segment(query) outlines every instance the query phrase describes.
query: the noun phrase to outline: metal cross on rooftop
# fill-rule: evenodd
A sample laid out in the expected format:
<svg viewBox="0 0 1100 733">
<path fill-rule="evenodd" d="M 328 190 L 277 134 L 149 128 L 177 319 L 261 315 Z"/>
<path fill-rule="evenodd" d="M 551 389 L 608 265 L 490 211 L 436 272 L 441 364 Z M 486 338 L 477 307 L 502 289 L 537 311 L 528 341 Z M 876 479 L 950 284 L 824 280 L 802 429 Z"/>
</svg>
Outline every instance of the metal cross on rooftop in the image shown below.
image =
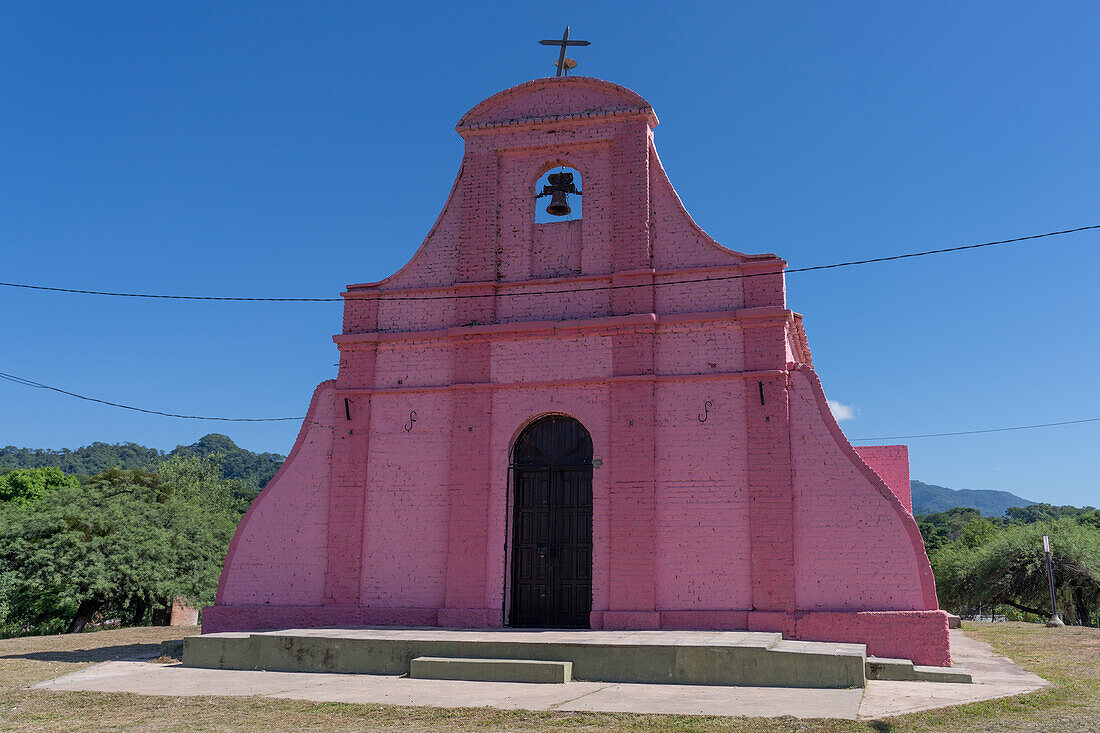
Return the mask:
<svg viewBox="0 0 1100 733">
<path fill-rule="evenodd" d="M 542 45 L 556 45 L 561 47 L 559 57 L 556 63 L 556 76 L 568 76 L 568 70 L 575 67 L 577 63 L 575 60 L 566 58 L 566 51 L 568 46 L 585 46 L 590 45 L 590 41 L 578 41 L 569 39 L 569 27 L 567 26 L 561 40 L 542 40 L 538 42 Z"/>
</svg>

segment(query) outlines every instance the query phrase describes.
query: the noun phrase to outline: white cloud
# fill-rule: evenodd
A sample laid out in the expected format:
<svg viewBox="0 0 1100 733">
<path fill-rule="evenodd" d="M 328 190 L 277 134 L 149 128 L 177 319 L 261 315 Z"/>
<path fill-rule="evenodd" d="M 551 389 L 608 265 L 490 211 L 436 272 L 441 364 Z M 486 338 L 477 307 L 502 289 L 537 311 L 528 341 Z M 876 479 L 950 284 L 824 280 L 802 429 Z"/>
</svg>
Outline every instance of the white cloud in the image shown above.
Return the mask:
<svg viewBox="0 0 1100 733">
<path fill-rule="evenodd" d="M 856 415 L 856 410 L 853 406 L 844 404 L 836 400 L 828 399 L 827 403 L 835 419 L 840 422 L 854 419 Z"/>
</svg>

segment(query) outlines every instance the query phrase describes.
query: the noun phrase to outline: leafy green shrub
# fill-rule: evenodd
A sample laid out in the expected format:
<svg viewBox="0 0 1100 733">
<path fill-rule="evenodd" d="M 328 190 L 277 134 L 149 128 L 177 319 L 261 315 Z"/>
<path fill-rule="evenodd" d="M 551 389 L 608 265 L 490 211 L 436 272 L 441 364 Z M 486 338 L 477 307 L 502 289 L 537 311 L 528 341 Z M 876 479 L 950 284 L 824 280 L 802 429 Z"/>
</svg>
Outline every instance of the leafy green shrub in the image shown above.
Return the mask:
<svg viewBox="0 0 1100 733">
<path fill-rule="evenodd" d="M 224 557 L 241 511 L 236 495 L 242 485 L 221 478 L 217 455 L 201 458 L 194 456 L 173 458 L 160 465 L 157 474 L 141 470 L 107 470 L 78 484 L 66 483 L 42 494 L 33 504 L 9 502 L 0 511 L 0 627 L 8 633 L 80 632 L 92 619 L 110 620 L 127 625 L 139 625 L 169 606 L 175 596 L 197 603 L 212 602 Z"/>
</svg>

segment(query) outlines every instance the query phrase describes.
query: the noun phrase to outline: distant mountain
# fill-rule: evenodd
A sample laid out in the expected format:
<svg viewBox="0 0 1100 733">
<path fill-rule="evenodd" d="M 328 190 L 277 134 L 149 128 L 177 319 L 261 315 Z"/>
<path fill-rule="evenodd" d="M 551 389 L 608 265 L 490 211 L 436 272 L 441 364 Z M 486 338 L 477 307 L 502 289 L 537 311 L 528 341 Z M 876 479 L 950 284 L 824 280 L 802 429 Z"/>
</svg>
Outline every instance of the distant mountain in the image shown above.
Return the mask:
<svg viewBox="0 0 1100 733">
<path fill-rule="evenodd" d="M 111 468 L 132 469 L 148 469 L 163 459 L 165 454 L 161 451 L 132 443 L 109 444 L 96 442 L 75 450 L 65 449 L 56 450 L 20 448 L 9 446 L 0 449 L 0 473 L 15 469 L 26 469 L 56 467 L 68 474 L 94 475 Z"/>
<path fill-rule="evenodd" d="M 55 466 L 70 474 L 94 475 L 110 468 L 155 470 L 156 465 L 172 456 L 222 454 L 223 475 L 259 489 L 265 486 L 285 460 L 284 456 L 273 453 L 256 453 L 238 446 L 226 435 L 208 434 L 192 444 L 178 446 L 170 453 L 132 443 L 110 444 L 99 442 L 73 450 L 28 449 L 9 446 L 0 449 L 0 474 L 18 468 L 34 468 Z M 956 506 L 978 509 L 983 516 L 1002 516 L 1008 507 L 1025 507 L 1037 503 L 1004 491 L 992 490 L 956 490 L 912 480 L 911 486 L 914 515 L 923 515 L 946 511 Z"/>
<path fill-rule="evenodd" d="M 1025 507 L 1036 503 L 1005 491 L 993 490 L 977 490 L 969 489 L 957 490 L 912 480 L 911 484 L 913 515 L 922 515 L 943 512 L 955 507 L 977 508 L 983 516 L 1002 516 L 1008 507 Z"/>
<path fill-rule="evenodd" d="M 201 457 L 214 453 L 222 454 L 223 477 L 240 481 L 258 489 L 266 485 L 285 460 L 284 456 L 273 453 L 255 453 L 237 446 L 227 435 L 209 434 L 190 445 L 181 445 L 168 453 L 133 443 L 110 444 L 99 442 L 73 450 L 67 449 L 56 450 L 19 448 L 12 446 L 0 448 L 0 473 L 19 468 L 37 468 L 55 466 L 70 474 L 94 475 L 110 468 L 154 470 L 160 462 L 177 455 L 196 455 Z"/>
</svg>

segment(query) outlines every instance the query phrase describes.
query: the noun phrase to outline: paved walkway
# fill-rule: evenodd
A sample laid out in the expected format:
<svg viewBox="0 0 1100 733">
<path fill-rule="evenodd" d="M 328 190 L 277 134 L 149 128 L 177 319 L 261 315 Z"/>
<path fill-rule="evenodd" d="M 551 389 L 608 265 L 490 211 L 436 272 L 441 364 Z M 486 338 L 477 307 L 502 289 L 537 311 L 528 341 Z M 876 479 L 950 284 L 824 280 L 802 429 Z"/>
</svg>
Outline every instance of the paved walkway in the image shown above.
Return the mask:
<svg viewBox="0 0 1100 733">
<path fill-rule="evenodd" d="M 951 639 L 954 662 L 972 673 L 975 684 L 869 681 L 865 689 L 808 689 L 573 682 L 562 685 L 426 680 L 392 676 L 220 670 L 187 668 L 177 664 L 162 665 L 141 661 L 106 662 L 33 687 L 39 689 L 127 692 L 151 695 L 251 695 L 308 700 L 446 707 L 493 707 L 511 709 L 693 714 L 765 717 L 788 715 L 803 718 L 873 718 L 1029 692 L 1049 683 L 1019 668 L 1007 658 L 995 655 L 990 648 L 953 630 Z"/>
</svg>

